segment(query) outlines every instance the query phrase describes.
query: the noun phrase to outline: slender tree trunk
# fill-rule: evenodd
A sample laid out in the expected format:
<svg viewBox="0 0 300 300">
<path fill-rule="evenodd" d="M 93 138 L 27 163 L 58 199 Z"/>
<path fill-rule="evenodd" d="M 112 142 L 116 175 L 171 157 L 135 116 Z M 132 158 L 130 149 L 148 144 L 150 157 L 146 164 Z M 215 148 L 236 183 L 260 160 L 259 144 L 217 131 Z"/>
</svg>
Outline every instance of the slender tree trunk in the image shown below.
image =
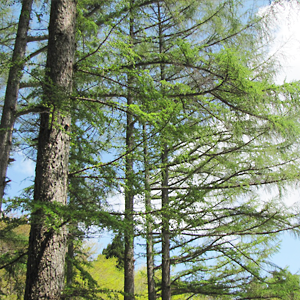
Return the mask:
<svg viewBox="0 0 300 300">
<path fill-rule="evenodd" d="M 133 138 L 134 124 L 133 116 L 129 113 L 127 113 L 126 140 L 126 150 L 130 153 L 126 157 L 126 167 L 125 175 L 126 179 L 125 190 L 125 220 L 127 225 L 124 236 L 125 244 L 125 248 L 124 277 L 124 300 L 135 300 L 134 289 L 134 230 L 133 209 L 134 203 L 133 180 L 134 173 L 133 166 L 133 159 L 131 151 L 133 148 L 134 136 Z M 129 22 L 130 32 L 130 41 L 133 45 L 134 32 L 133 25 L 132 9 L 130 7 L 130 18 Z M 129 88 L 127 99 L 127 106 L 129 107 L 133 102 L 133 97 Z M 133 79 L 129 73 L 128 78 L 128 85 L 131 86 Z M 130 3 L 131 7 L 133 4 L 133 0 L 131 0 Z"/>
<path fill-rule="evenodd" d="M 166 143 L 163 136 L 162 140 L 163 146 L 163 150 L 161 158 L 162 162 L 162 186 L 164 187 L 162 190 L 162 253 L 162 300 L 171 300 L 171 293 L 170 270 L 170 244 L 169 221 L 169 192 L 167 188 L 169 180 L 167 162 L 168 164 L 168 152 Z M 164 48 L 163 27 L 161 13 L 161 8 L 159 0 L 158 3 L 158 14 L 159 48 L 159 52 L 160 54 L 164 53 Z M 161 76 L 161 81 L 165 81 L 165 67 L 162 63 L 160 66 Z"/>
<path fill-rule="evenodd" d="M 25 64 L 24 60 L 27 43 L 27 37 L 33 0 L 22 0 L 22 9 L 20 14 L 16 39 L 12 59 L 12 64 L 9 71 L 8 81 L 7 83 L 3 109 L 2 114 L 0 128 L 0 177 L 0 215 L 2 210 L 2 200 L 6 183 L 6 176 L 12 142 L 12 136 L 16 115 L 16 110 L 19 87 L 19 85 L 22 75 L 22 70 Z"/>
<path fill-rule="evenodd" d="M 150 190 L 149 175 L 149 170 L 148 151 L 146 131 L 146 127 L 147 126 L 143 125 L 143 131 L 144 153 L 145 177 L 145 206 L 146 214 L 147 237 L 146 235 L 147 243 L 147 272 L 148 294 L 148 300 L 155 300 L 156 298 L 155 284 L 154 275 L 154 261 L 153 240 L 153 236 L 152 232 L 153 228 L 151 214 L 150 216 L 150 211 L 152 210 Z"/>
<path fill-rule="evenodd" d="M 66 205 L 67 193 L 68 166 L 70 142 L 70 113 L 68 112 L 69 102 L 68 98 L 72 88 L 73 68 L 75 43 L 76 0 L 52 0 L 51 5 L 49 32 L 49 39 L 44 90 L 44 103 L 46 111 L 41 114 L 36 173 L 34 196 L 34 202 L 40 207 L 32 212 L 27 269 L 25 300 L 52 299 L 60 299 L 64 284 L 65 259 L 67 244 L 67 231 L 60 215 L 46 212 L 56 205 Z"/>
<path fill-rule="evenodd" d="M 168 188 L 163 188 L 162 193 L 162 224 L 162 300 L 171 300 L 171 294 L 170 271 L 170 242 L 169 221 L 169 215 L 168 211 L 169 205 L 169 201 Z M 168 185 L 168 167 L 164 165 L 166 165 L 168 161 L 168 152 L 165 148 L 162 154 L 162 163 L 163 167 L 162 174 L 162 186 L 167 187 Z"/>
<path fill-rule="evenodd" d="M 125 244 L 125 248 L 124 277 L 124 300 L 131 300 L 135 299 L 134 294 L 134 235 L 133 204 L 134 198 L 132 186 L 133 172 L 133 160 L 130 153 L 126 158 L 126 170 L 125 203 L 125 215 L 126 229 L 124 235 Z M 126 141 L 127 151 L 133 148 L 133 122 L 131 114 L 127 114 L 127 120 Z M 127 99 L 127 103 L 129 106 L 132 102 L 132 98 L 129 96 Z"/>
</svg>

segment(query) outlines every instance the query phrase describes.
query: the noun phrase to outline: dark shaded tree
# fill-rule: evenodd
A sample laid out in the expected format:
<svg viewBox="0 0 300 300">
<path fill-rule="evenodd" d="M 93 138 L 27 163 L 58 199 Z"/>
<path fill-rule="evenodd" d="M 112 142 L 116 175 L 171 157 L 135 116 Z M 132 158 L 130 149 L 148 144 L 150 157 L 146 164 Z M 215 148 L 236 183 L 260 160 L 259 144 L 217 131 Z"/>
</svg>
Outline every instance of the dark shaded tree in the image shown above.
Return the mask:
<svg viewBox="0 0 300 300">
<path fill-rule="evenodd" d="M 114 257 L 117 258 L 117 267 L 120 269 L 124 269 L 124 235 L 121 231 L 120 233 L 116 234 L 113 239 L 111 243 L 110 242 L 104 250 L 103 248 L 102 254 L 105 255 L 106 258 L 110 258 Z"/>
</svg>

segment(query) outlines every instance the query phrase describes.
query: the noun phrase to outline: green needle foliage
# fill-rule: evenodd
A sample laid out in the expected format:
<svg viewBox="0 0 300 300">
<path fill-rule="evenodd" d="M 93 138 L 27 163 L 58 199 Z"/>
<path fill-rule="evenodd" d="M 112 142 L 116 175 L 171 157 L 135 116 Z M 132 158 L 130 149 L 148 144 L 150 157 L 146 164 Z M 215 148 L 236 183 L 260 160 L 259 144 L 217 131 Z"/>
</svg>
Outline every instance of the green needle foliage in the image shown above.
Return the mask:
<svg viewBox="0 0 300 300">
<path fill-rule="evenodd" d="M 69 224 L 69 244 L 75 249 L 82 239 L 98 236 L 104 229 L 119 232 L 112 244 L 102 253 L 108 257 L 117 256 L 120 270 L 124 265 L 124 252 L 123 233 L 130 239 L 139 236 L 147 243 L 154 241 L 153 253 L 155 265 L 156 292 L 159 298 L 163 287 L 161 281 L 162 247 L 166 240 L 165 232 L 169 233 L 171 274 L 171 291 L 174 297 L 199 297 L 203 296 L 240 298 L 271 297 L 285 298 L 292 292 L 298 294 L 295 277 L 269 264 L 270 256 L 277 250 L 278 232 L 298 229 L 297 208 L 287 208 L 280 196 L 288 186 L 297 180 L 299 172 L 299 82 L 275 84 L 276 62 L 268 57 L 264 18 L 247 9 L 244 1 L 195 1 L 189 0 L 139 1 L 107 1 L 79 0 L 77 6 L 76 59 L 74 65 L 73 89 L 67 107 L 59 107 L 72 115 L 68 130 L 71 139 L 68 179 L 68 204 L 64 207 L 53 203 L 33 202 L 29 193 L 24 207 L 33 211 L 41 208 L 46 212 L 48 226 L 58 231 L 62 224 Z M 38 114 L 49 108 L 41 99 L 41 87 L 44 83 L 45 59 L 44 49 L 47 39 L 46 35 L 44 40 L 35 39 L 29 51 L 38 54 L 28 57 L 18 102 L 18 121 L 14 137 L 15 149 L 17 145 L 35 160 L 37 143 Z M 69 253 L 69 261 L 73 263 L 69 273 L 68 293 L 78 299 L 94 297 L 101 287 L 91 283 L 84 287 L 86 293 L 76 294 L 82 286 L 82 281 L 78 280 L 80 265 L 74 253 Z M 35 23 L 39 29 L 47 28 L 50 4 L 46 1 L 40 5 L 34 4 L 35 15 L 29 32 L 32 37 L 36 32 Z M 124 220 L 123 198 L 133 195 L 134 205 Z M 12 25 L 0 32 L 0 41 L 11 34 Z M 116 194 L 121 200 L 121 208 L 116 208 L 112 200 Z M 126 140 L 128 133 L 130 119 L 130 148 Z M 162 208 L 162 196 L 169 201 Z M 3 63 L 3 70 L 9 67 Z"/>
</svg>

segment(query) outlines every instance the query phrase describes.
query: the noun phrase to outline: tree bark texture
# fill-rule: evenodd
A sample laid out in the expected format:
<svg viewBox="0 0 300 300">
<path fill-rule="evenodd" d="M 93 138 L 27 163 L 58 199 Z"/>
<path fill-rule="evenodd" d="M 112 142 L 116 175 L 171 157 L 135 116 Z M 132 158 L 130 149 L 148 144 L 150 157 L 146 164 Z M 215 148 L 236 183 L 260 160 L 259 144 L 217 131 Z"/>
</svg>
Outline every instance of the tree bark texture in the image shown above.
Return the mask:
<svg viewBox="0 0 300 300">
<path fill-rule="evenodd" d="M 170 243 L 169 220 L 169 215 L 168 211 L 169 205 L 169 200 L 168 189 L 163 189 L 162 192 L 162 223 L 162 300 L 171 300 L 171 293 L 170 272 Z M 162 158 L 163 169 L 162 172 L 162 186 L 168 186 L 168 167 L 163 165 L 166 165 L 168 161 L 168 153 L 166 149 L 163 151 Z"/>
<path fill-rule="evenodd" d="M 34 195 L 34 203 L 39 205 L 32 213 L 27 270 L 25 300 L 52 299 L 60 299 L 64 284 L 65 259 L 67 244 L 67 230 L 59 213 L 53 213 L 53 207 L 57 206 L 66 205 L 67 197 L 67 190 L 68 168 L 70 141 L 70 115 L 68 111 L 69 95 L 72 89 L 73 68 L 75 48 L 76 0 L 52 0 L 51 5 L 48 48 L 43 102 L 45 109 L 41 115 L 39 136 Z"/>
<path fill-rule="evenodd" d="M 171 287 L 170 264 L 170 243 L 169 220 L 170 216 L 169 215 L 169 190 L 165 188 L 162 191 L 162 300 L 171 300 Z M 168 152 L 166 143 L 164 137 L 162 137 L 163 150 L 161 155 L 162 167 L 162 187 L 168 187 L 169 176 L 168 172 L 169 172 L 167 164 L 168 164 Z M 161 5 L 159 1 L 157 2 L 158 8 L 158 18 L 159 48 L 159 52 L 160 54 L 164 53 L 164 48 L 163 25 L 161 13 Z M 161 81 L 164 81 L 166 79 L 165 72 L 165 67 L 162 63 L 160 66 L 161 77 Z M 164 93 L 163 86 L 162 88 L 162 93 Z"/>
<path fill-rule="evenodd" d="M 17 101 L 20 81 L 22 76 L 22 70 L 24 67 L 25 63 L 24 59 L 26 50 L 28 32 L 33 0 L 22 0 L 22 8 L 19 19 L 18 27 L 10 69 L 7 83 L 3 109 L 2 114 L 0 128 L 0 179 L 0 214 L 2 210 L 2 199 L 3 199 L 6 182 L 6 176 L 11 148 L 12 142 L 12 136 L 16 115 Z"/>
<path fill-rule="evenodd" d="M 147 253 L 147 272 L 148 294 L 148 300 L 156 300 L 156 295 L 154 275 L 154 257 L 153 236 L 152 232 L 153 230 L 153 220 L 150 214 L 152 209 L 151 196 L 149 174 L 148 148 L 147 142 L 146 125 L 143 125 L 143 131 L 144 153 L 145 179 L 145 208 L 147 215 L 146 214 L 147 237 L 146 235 L 147 245 L 146 249 Z"/>
<path fill-rule="evenodd" d="M 133 206 L 134 198 L 132 185 L 133 183 L 133 160 L 130 154 L 126 156 L 126 168 L 125 205 L 125 213 L 126 229 L 124 234 L 125 246 L 124 279 L 124 300 L 131 300 L 135 299 L 134 292 L 134 229 L 133 210 Z M 127 151 L 130 151 L 133 147 L 133 120 L 131 115 L 127 113 L 127 118 L 126 141 Z M 127 100 L 127 104 L 130 105 L 132 102 L 132 98 L 129 96 Z"/>
<path fill-rule="evenodd" d="M 126 149 L 129 154 L 126 157 L 125 175 L 126 179 L 125 194 L 125 220 L 127 225 L 126 230 L 124 234 L 125 246 L 125 250 L 124 257 L 125 255 L 124 268 L 124 300 L 135 300 L 134 289 L 134 224 L 133 215 L 134 203 L 133 180 L 134 175 L 133 164 L 132 150 L 134 145 L 134 138 L 133 134 L 134 130 L 134 121 L 132 115 L 129 113 L 127 113 L 126 136 Z M 130 41 L 133 45 L 134 33 L 134 21 L 132 13 L 133 0 L 131 0 L 130 3 L 131 7 L 130 8 L 129 27 Z M 127 106 L 129 107 L 133 102 L 133 98 L 129 89 L 127 99 Z M 128 78 L 128 86 L 132 85 L 133 78 L 129 73 Z"/>
<path fill-rule="evenodd" d="M 71 286 L 73 282 L 74 277 L 73 262 L 72 260 L 74 259 L 74 240 L 72 236 L 71 239 L 69 235 L 68 248 L 67 256 L 66 271 L 66 282 L 67 286 Z"/>
<path fill-rule="evenodd" d="M 132 153 L 126 156 L 126 170 L 125 203 L 125 213 L 126 229 L 124 234 L 125 246 L 124 278 L 124 300 L 131 300 L 135 299 L 134 294 L 134 228 L 133 211 L 133 207 L 134 197 L 132 183 L 133 185 L 133 164 Z M 127 114 L 126 144 L 127 151 L 130 151 L 133 147 L 133 119 L 131 114 Z M 128 105 L 132 104 L 132 100 L 131 96 L 128 96 L 127 103 Z"/>
</svg>

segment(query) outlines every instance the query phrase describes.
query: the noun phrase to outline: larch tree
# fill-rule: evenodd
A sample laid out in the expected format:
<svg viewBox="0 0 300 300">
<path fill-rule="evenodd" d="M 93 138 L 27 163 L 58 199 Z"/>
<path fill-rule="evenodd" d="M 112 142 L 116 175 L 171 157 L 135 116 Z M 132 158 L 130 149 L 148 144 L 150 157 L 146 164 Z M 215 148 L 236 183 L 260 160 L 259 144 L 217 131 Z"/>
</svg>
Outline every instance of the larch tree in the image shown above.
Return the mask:
<svg viewBox="0 0 300 300">
<path fill-rule="evenodd" d="M 6 176 L 12 144 L 12 136 L 15 122 L 17 115 L 17 104 L 19 88 L 23 70 L 25 63 L 25 57 L 30 18 L 33 0 L 26 0 L 22 2 L 22 9 L 20 14 L 17 33 L 16 35 L 14 48 L 6 88 L 5 96 L 0 125 L 0 151 L 1 155 L 0 162 L 0 213 L 2 208 L 2 200 L 6 183 Z"/>
<path fill-rule="evenodd" d="M 51 5 L 47 59 L 45 80 L 43 86 L 43 103 L 44 110 L 41 114 L 40 125 L 34 194 L 34 207 L 32 212 L 28 256 L 26 284 L 25 299 L 56 299 L 60 297 L 64 286 L 64 276 L 67 235 L 67 229 L 64 221 L 59 214 L 50 213 L 49 208 L 65 206 L 67 201 L 68 171 L 70 140 L 70 105 L 69 100 L 73 82 L 73 70 L 75 45 L 76 2 L 72 0 L 52 0 Z"/>
<path fill-rule="evenodd" d="M 169 212 L 171 228 L 171 249 L 177 254 L 171 259 L 173 263 L 181 262 L 192 266 L 173 279 L 174 291 L 182 293 L 184 284 L 179 278 L 186 278 L 186 292 L 205 294 L 237 292 L 247 280 L 248 276 L 257 276 L 265 258 L 259 255 L 257 249 L 273 239 L 273 233 L 283 230 L 297 228 L 298 224 L 294 214 L 272 202 L 260 203 L 258 194 L 254 186 L 261 186 L 288 181 L 293 177 L 297 178 L 297 145 L 290 147 L 298 133 L 298 124 L 296 114 L 289 108 L 298 109 L 297 92 L 298 87 L 297 83 L 279 87 L 272 83 L 272 72 L 260 55 L 255 56 L 250 64 L 250 49 L 259 55 L 250 47 L 247 26 L 237 16 L 235 8 L 225 1 L 223 6 L 215 7 L 201 27 L 195 31 L 195 35 L 204 33 L 203 43 L 193 45 L 189 39 L 180 42 L 162 60 L 167 65 L 181 65 L 180 73 L 176 73 L 181 85 L 173 86 L 169 84 L 169 95 L 183 108 L 176 116 L 178 121 L 169 130 L 169 139 L 175 144 L 169 144 L 169 185 L 161 186 L 158 178 L 154 184 L 153 190 L 169 190 L 171 203 Z M 221 22 L 229 26 L 227 32 L 220 26 Z M 263 233 L 267 235 L 262 239 L 256 237 Z M 213 265 L 208 269 L 208 263 L 211 259 Z M 216 271 L 224 267 L 222 275 Z M 247 237 L 249 242 L 247 246 L 243 243 Z M 232 284 L 236 275 L 236 285 Z M 209 28 L 216 31 L 210 34 Z M 255 33 L 251 30 L 250 34 L 254 37 Z M 286 106 L 281 102 L 284 97 Z M 216 272 L 215 277 L 208 277 Z M 248 54 L 245 58 L 243 51 Z M 227 269 L 232 265 L 232 270 Z"/>
<path fill-rule="evenodd" d="M 259 22 L 243 14 L 242 1 L 181 1 L 177 3 L 170 1 L 77 1 L 77 59 L 74 65 L 75 33 L 75 0 L 52 0 L 47 61 L 41 101 L 37 100 L 41 114 L 38 138 L 34 200 L 29 203 L 32 213 L 26 291 L 25 299 L 58 298 L 63 289 L 65 256 L 68 236 L 71 259 L 68 264 L 67 284 L 73 289 L 63 297 L 83 295 L 76 286 L 72 263 L 73 239 L 89 235 L 88 229 L 93 228 L 97 233 L 105 227 L 125 235 L 125 284 L 124 299 L 134 299 L 134 238 L 140 234 L 147 242 L 148 298 L 152 300 L 161 295 L 164 300 L 169 300 L 172 295 L 229 295 L 246 297 L 242 285 L 264 281 L 260 273 L 272 251 L 267 251 L 279 231 L 296 228 L 295 216 L 279 202 L 260 202 L 260 186 L 279 186 L 296 178 L 299 170 L 296 143 L 299 139 L 297 83 L 278 86 L 274 84 L 271 60 L 265 60 L 259 44 Z M 114 211 L 109 199 L 114 192 L 120 193 L 125 201 L 125 211 Z M 180 265 L 183 271 L 170 273 L 172 266 Z M 27 99 L 37 99 L 38 89 L 29 95 Z M 141 211 L 137 202 L 144 201 Z M 158 269 L 162 269 L 162 281 L 160 275 Z M 70 225 L 68 234 L 66 223 Z"/>
<path fill-rule="evenodd" d="M 162 224 L 161 234 L 162 252 L 162 273 L 161 294 L 162 300 L 166 300 L 171 299 L 171 286 L 170 267 L 171 269 L 170 260 L 170 234 L 169 207 L 170 203 L 169 198 L 169 192 L 168 188 L 169 182 L 169 168 L 168 164 L 169 158 L 169 150 L 167 145 L 167 141 L 164 135 L 165 131 L 162 131 L 161 145 L 161 185 L 165 187 L 161 192 Z M 158 23 L 157 27 L 158 35 L 158 46 L 159 50 L 158 54 L 161 58 L 165 53 L 166 49 L 165 40 L 165 35 L 169 25 L 165 26 L 165 14 L 160 2 L 157 2 L 157 19 Z M 163 98 L 165 95 L 164 90 L 165 88 L 163 84 L 166 80 L 166 73 L 165 66 L 162 61 L 159 67 L 159 73 L 161 85 L 161 93 Z"/>
<path fill-rule="evenodd" d="M 129 111 L 126 115 L 126 150 L 127 154 L 125 160 L 125 182 L 124 186 L 125 192 L 125 227 L 124 238 L 125 242 L 124 263 L 124 300 L 135 300 L 134 285 L 134 230 L 135 228 L 133 216 L 134 210 L 134 180 L 134 157 L 132 152 L 134 145 L 134 119 L 131 113 Z M 135 35 L 134 34 L 134 1 L 132 0 L 128 3 L 130 7 L 129 12 L 129 35 L 128 42 L 133 48 Z M 128 108 L 134 103 L 131 89 L 132 89 L 134 79 L 129 71 L 128 75 L 127 106 Z"/>
<path fill-rule="evenodd" d="M 269 60 L 264 60 L 264 54 L 259 51 L 259 19 L 254 19 L 246 23 L 239 6 L 229 1 L 218 3 L 208 3 L 185 7 L 198 11 L 197 20 L 189 20 L 187 27 L 178 32 L 170 33 L 172 27 L 168 23 L 176 14 L 171 7 L 165 6 L 166 19 L 162 24 L 170 30 L 162 38 L 178 37 L 163 55 L 151 52 L 148 57 L 144 47 L 141 61 L 134 64 L 148 70 L 153 78 L 158 78 L 154 85 L 158 91 L 164 85 L 165 107 L 170 108 L 166 117 L 168 124 L 163 134 L 153 135 L 147 147 L 153 149 L 152 161 L 158 162 L 162 147 L 160 136 L 168 141 L 167 147 L 169 158 L 159 169 L 152 163 L 152 192 L 161 191 L 169 197 L 169 207 L 161 212 L 161 225 L 167 230 L 166 220 L 171 226 L 171 249 L 176 255 L 170 260 L 174 263 L 191 264 L 191 268 L 173 279 L 174 292 L 179 294 L 193 290 L 194 294 L 219 295 L 238 291 L 251 276 L 259 276 L 259 272 L 270 252 L 266 251 L 260 257 L 258 249 L 272 241 L 276 232 L 298 228 L 295 215 L 274 202 L 260 203 L 257 187 L 284 183 L 297 178 L 297 145 L 293 144 L 298 135 L 297 111 L 298 107 L 297 93 L 298 87 L 297 83 L 277 87 L 273 82 L 273 71 Z M 144 43 L 152 44 L 152 49 L 160 43 L 158 35 L 153 37 L 153 24 L 148 26 L 149 34 Z M 169 179 L 162 184 L 157 174 L 166 174 L 165 169 L 169 170 Z M 206 269 L 205 264 L 219 260 L 218 263 Z M 163 274 L 162 289 L 169 287 Z M 162 64 L 165 73 L 163 80 L 160 76 Z M 151 22 L 154 18 L 156 11 L 152 8 Z M 246 246 L 244 241 L 247 237 L 251 242 Z M 217 289 L 213 290 L 219 279 L 220 283 Z M 236 242 L 227 241 L 231 236 Z M 227 270 L 231 264 L 233 270 Z M 156 97 L 163 97 L 157 92 Z M 257 237 L 265 234 L 263 239 Z M 156 26 L 162 23 L 157 21 Z"/>
</svg>

